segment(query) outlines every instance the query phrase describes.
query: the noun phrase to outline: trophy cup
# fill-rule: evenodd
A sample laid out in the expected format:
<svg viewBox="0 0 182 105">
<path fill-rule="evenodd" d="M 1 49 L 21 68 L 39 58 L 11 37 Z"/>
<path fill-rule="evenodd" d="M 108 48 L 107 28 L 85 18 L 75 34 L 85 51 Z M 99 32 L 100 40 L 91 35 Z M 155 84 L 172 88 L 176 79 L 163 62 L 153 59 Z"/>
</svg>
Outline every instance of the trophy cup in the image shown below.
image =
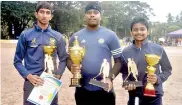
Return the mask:
<svg viewBox="0 0 182 105">
<path fill-rule="evenodd" d="M 138 81 L 137 77 L 138 73 L 137 67 L 136 64 L 133 59 L 129 58 L 128 59 L 128 75 L 123 82 L 123 87 L 130 85 L 128 84 L 133 84 L 137 87 L 142 87 L 143 86 L 142 81 Z M 133 81 L 129 81 L 127 80 L 128 78 L 131 74 L 132 74 L 132 75 L 135 80 Z"/>
<path fill-rule="evenodd" d="M 75 41 L 73 43 L 73 47 L 69 47 L 68 51 L 72 62 L 74 63 L 72 64 L 75 64 L 80 66 L 80 65 L 85 53 L 85 47 L 80 47 L 78 39 L 78 36 L 73 37 L 75 38 Z M 73 78 L 71 78 L 71 82 L 70 87 L 81 87 L 80 82 L 81 77 L 82 79 L 81 73 L 81 69 L 80 71 L 72 69 L 71 68 L 72 75 L 73 73 Z"/>
<path fill-rule="evenodd" d="M 43 50 L 45 55 L 44 63 L 45 67 L 45 70 L 44 71 L 49 74 L 52 75 L 53 75 L 53 73 L 55 69 L 53 58 L 54 57 L 52 57 L 54 52 L 56 48 L 55 44 L 55 40 L 56 39 L 50 38 L 50 45 L 46 46 L 43 46 Z"/>
<path fill-rule="evenodd" d="M 107 89 L 108 91 L 109 86 L 108 88 L 108 83 L 106 83 L 106 78 L 110 77 L 109 76 L 110 68 L 109 62 L 108 64 L 107 59 L 104 59 L 102 65 L 101 63 L 100 73 L 92 79 L 89 81 L 89 85 L 90 84 L 100 87 L 104 89 Z M 103 75 L 102 78 L 103 78 L 103 82 L 96 80 L 97 77 L 101 75 L 102 74 Z"/>
<path fill-rule="evenodd" d="M 150 74 L 154 74 L 156 70 L 155 65 L 159 62 L 160 56 L 159 56 L 152 54 L 145 54 L 145 58 L 147 63 L 148 63 L 147 69 L 147 73 Z M 154 88 L 153 84 L 148 82 L 146 85 L 145 89 L 144 90 L 144 96 L 156 97 L 154 96 L 156 96 L 155 92 L 155 88 Z"/>
</svg>

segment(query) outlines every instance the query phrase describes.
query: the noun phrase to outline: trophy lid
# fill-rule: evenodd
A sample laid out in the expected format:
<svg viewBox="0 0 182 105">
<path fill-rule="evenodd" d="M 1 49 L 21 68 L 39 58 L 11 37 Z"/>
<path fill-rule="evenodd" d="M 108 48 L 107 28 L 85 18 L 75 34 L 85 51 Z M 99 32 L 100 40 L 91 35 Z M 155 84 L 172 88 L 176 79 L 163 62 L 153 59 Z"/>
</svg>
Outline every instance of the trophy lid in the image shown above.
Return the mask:
<svg viewBox="0 0 182 105">
<path fill-rule="evenodd" d="M 145 56 L 146 60 L 149 65 L 155 65 L 159 62 L 160 58 L 160 56 L 153 54 L 145 54 Z"/>
<path fill-rule="evenodd" d="M 75 39 L 73 43 L 73 46 L 79 46 L 78 36 L 74 36 Z"/>
<path fill-rule="evenodd" d="M 52 54 L 54 51 L 56 47 L 57 46 L 43 46 L 44 53 L 48 54 Z"/>
</svg>

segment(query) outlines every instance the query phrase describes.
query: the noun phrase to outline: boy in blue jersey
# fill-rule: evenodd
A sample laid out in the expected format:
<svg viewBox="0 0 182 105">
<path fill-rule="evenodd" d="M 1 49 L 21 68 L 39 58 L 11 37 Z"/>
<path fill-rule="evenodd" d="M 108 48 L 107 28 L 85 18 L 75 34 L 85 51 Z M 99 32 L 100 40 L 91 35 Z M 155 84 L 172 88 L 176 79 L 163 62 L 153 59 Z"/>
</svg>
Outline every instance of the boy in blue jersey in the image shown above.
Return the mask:
<svg viewBox="0 0 182 105">
<path fill-rule="evenodd" d="M 137 87 L 136 89 L 135 85 L 131 84 L 130 84 L 124 88 L 129 91 L 129 98 L 128 105 L 136 105 L 137 100 L 135 100 L 137 96 L 139 100 L 139 102 L 137 105 L 162 105 L 162 100 L 163 92 L 162 83 L 166 81 L 171 74 L 171 72 L 172 68 L 165 51 L 161 46 L 148 41 L 147 39 L 148 33 L 149 35 L 148 23 L 145 19 L 141 18 L 135 18 L 131 24 L 130 28 L 131 30 L 131 34 L 134 40 L 132 45 L 129 46 L 124 49 L 122 53 L 123 68 L 121 70 L 123 77 L 124 80 L 127 77 L 128 73 L 127 67 L 128 59 L 129 58 L 133 59 L 137 66 L 138 72 L 138 80 L 143 82 L 144 86 L 142 87 Z M 154 54 L 160 56 L 160 60 L 158 64 L 156 66 L 156 70 L 155 74 L 146 74 L 146 71 L 147 63 L 145 59 L 145 54 Z M 156 92 L 156 97 L 151 97 L 145 96 L 143 95 L 145 86 L 146 86 L 147 81 L 153 84 L 155 88 Z M 130 78 L 131 82 L 133 78 L 131 76 Z"/>
<path fill-rule="evenodd" d="M 51 27 L 48 22 L 52 19 L 52 6 L 47 2 L 39 2 L 37 5 L 35 15 L 37 19 L 37 23 L 34 23 L 34 27 L 25 31 L 21 34 L 17 45 L 15 54 L 14 59 L 14 65 L 17 70 L 24 79 L 25 79 L 24 86 L 23 91 L 24 89 L 24 100 L 23 105 L 35 105 L 27 101 L 27 99 L 34 86 L 39 86 L 43 84 L 44 82 L 39 76 L 44 70 L 44 55 L 43 46 L 46 45 L 51 45 L 50 40 L 54 40 L 54 44 L 56 47 L 56 51 L 54 51 L 53 56 L 54 61 L 56 61 L 58 55 L 58 57 L 60 62 L 54 73 L 56 78 L 60 79 L 65 69 L 66 65 L 67 54 L 66 51 L 65 43 L 61 34 L 51 29 Z M 58 97 L 56 96 L 52 103 L 52 105 L 58 105 Z M 22 60 L 24 60 L 24 65 L 22 64 Z M 55 63 L 55 68 L 57 64 Z"/>
<path fill-rule="evenodd" d="M 112 31 L 108 29 L 101 26 L 100 27 L 101 13 L 101 8 L 97 2 L 92 2 L 86 6 L 85 11 L 85 17 L 87 26 L 81 30 L 77 32 L 71 37 L 69 42 L 69 46 L 72 46 L 72 42 L 74 41 L 74 36 L 78 36 L 78 39 L 81 45 L 85 46 L 86 50 L 86 53 L 82 61 L 82 65 L 81 68 L 79 66 L 72 64 L 71 60 L 69 59 L 68 58 L 67 66 L 70 71 L 72 67 L 73 68 L 79 70 L 81 69 L 82 77 L 81 83 L 83 87 L 77 87 L 76 90 L 75 95 L 76 105 L 115 105 L 115 96 L 114 92 L 112 88 L 112 81 L 117 75 L 120 71 L 121 66 L 121 62 L 120 55 L 122 51 L 120 45 L 119 40 L 116 34 Z M 106 79 L 106 83 L 110 84 L 109 85 L 109 89 L 105 90 L 102 88 L 89 84 L 90 79 L 94 78 L 95 76 L 99 74 L 102 63 L 105 58 L 109 63 L 110 67 L 110 74 L 109 78 Z M 112 69 L 111 63 L 111 59 L 112 55 L 114 58 L 114 66 Z"/>
</svg>

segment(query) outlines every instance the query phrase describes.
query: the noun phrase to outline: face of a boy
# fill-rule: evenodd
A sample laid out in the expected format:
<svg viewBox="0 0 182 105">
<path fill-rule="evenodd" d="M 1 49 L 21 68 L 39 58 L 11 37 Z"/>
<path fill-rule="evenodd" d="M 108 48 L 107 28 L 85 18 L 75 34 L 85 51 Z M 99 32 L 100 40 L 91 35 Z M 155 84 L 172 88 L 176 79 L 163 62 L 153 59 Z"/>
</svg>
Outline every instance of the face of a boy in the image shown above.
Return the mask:
<svg viewBox="0 0 182 105">
<path fill-rule="evenodd" d="M 35 15 L 39 23 L 45 25 L 49 24 L 49 22 L 52 18 L 51 10 L 42 8 L 43 9 L 39 9 L 39 11 L 35 13 Z"/>
<path fill-rule="evenodd" d="M 137 41 L 144 41 L 147 37 L 149 33 L 146 26 L 140 23 L 137 23 L 133 25 L 131 33 L 132 37 Z"/>
</svg>

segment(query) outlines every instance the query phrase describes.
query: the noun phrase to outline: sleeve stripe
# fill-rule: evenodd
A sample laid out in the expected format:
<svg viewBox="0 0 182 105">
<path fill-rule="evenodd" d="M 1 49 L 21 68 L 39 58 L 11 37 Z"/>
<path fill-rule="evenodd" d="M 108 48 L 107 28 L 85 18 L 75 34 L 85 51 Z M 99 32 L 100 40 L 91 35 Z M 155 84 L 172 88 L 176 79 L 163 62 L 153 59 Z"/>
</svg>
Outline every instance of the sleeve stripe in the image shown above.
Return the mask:
<svg viewBox="0 0 182 105">
<path fill-rule="evenodd" d="M 120 50 L 114 52 L 110 52 L 113 54 L 111 55 L 116 55 L 122 53 L 122 52 L 121 48 Z"/>
<path fill-rule="evenodd" d="M 120 52 L 122 52 L 122 50 L 117 50 L 119 51 L 111 52 L 112 54 Z"/>
<path fill-rule="evenodd" d="M 117 55 L 122 53 L 119 53 L 115 54 L 111 54 L 114 55 L 112 56 Z"/>
<path fill-rule="evenodd" d="M 122 50 L 121 46 L 120 48 L 113 50 L 110 52 L 112 53 L 120 51 L 122 51 Z"/>
<path fill-rule="evenodd" d="M 117 53 L 112 53 L 112 55 L 116 55 L 122 53 L 122 51 L 118 51 Z"/>
</svg>

